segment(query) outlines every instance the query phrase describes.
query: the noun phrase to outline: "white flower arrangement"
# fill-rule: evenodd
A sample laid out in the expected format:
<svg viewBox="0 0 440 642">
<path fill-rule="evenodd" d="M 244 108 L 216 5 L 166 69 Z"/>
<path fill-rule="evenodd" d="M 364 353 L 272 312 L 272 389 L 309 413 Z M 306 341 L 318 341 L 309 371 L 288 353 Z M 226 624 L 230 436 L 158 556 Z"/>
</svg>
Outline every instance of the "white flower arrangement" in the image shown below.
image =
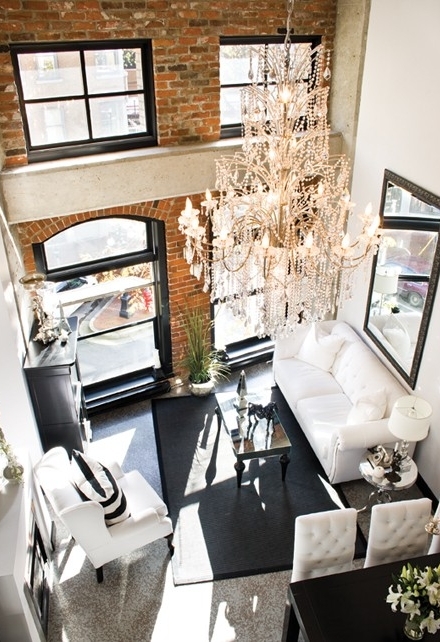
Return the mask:
<svg viewBox="0 0 440 642">
<path fill-rule="evenodd" d="M 432 634 L 440 629 L 440 565 L 436 567 L 426 566 L 423 570 L 409 563 L 404 565 L 399 576 L 394 578 L 394 584 L 389 587 L 389 593 L 386 599 L 394 612 L 398 611 L 407 614 L 410 620 L 418 624 L 421 630 L 425 629 Z"/>
</svg>

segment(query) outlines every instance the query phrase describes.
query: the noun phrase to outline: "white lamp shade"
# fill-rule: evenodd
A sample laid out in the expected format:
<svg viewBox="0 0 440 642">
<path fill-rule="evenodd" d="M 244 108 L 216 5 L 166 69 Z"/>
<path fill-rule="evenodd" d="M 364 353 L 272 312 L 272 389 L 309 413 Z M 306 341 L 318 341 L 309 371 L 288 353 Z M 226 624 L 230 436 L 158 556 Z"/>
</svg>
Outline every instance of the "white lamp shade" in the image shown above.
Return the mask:
<svg viewBox="0 0 440 642">
<path fill-rule="evenodd" d="M 377 293 L 384 294 L 394 294 L 397 292 L 398 280 L 398 276 L 399 276 L 397 272 L 388 272 L 382 271 L 378 269 L 376 272 L 375 277 L 373 288 Z"/>
<path fill-rule="evenodd" d="M 409 395 L 399 398 L 394 405 L 388 423 L 389 429 L 393 435 L 402 440 L 413 442 L 425 439 L 428 433 L 429 429 L 432 412 L 432 408 L 428 402 L 418 397 Z"/>
</svg>

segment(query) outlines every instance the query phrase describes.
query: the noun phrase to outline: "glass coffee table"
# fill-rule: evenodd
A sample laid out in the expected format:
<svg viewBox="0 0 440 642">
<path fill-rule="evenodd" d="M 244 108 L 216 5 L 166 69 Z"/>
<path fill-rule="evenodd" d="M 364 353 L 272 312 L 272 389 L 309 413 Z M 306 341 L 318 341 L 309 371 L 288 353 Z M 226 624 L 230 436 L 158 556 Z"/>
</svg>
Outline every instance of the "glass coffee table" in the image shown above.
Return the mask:
<svg viewBox="0 0 440 642">
<path fill-rule="evenodd" d="M 239 413 L 235 403 L 237 394 L 229 392 L 224 393 L 215 393 L 217 406 L 215 411 L 218 419 L 218 430 L 223 425 L 229 438 L 236 461 L 234 467 L 236 471 L 238 489 L 241 485 L 242 477 L 245 466 L 244 461 L 253 459 L 279 456 L 282 480 L 284 482 L 288 465 L 290 461 L 290 454 L 291 444 L 286 434 L 276 411 L 273 414 L 273 421 L 268 422 L 265 418 L 250 421 L 246 410 Z M 253 405 L 262 403 L 258 396 L 250 394 L 246 397 Z"/>
</svg>

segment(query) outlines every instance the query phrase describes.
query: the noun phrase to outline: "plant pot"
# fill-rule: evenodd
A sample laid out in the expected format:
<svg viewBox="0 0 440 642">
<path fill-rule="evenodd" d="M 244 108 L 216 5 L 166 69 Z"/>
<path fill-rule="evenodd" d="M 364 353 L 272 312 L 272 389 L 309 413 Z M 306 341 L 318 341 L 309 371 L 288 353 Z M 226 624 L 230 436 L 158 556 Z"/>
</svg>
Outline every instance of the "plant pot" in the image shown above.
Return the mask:
<svg viewBox="0 0 440 642">
<path fill-rule="evenodd" d="M 214 384 L 213 379 L 209 381 L 204 383 L 194 383 L 190 382 L 190 389 L 191 393 L 195 396 L 203 397 L 207 396 L 212 392 L 214 388 Z"/>
<path fill-rule="evenodd" d="M 21 483 L 23 479 L 23 475 L 24 469 L 20 464 L 12 465 L 8 464 L 3 471 L 3 475 L 6 480 L 11 483 Z"/>
</svg>

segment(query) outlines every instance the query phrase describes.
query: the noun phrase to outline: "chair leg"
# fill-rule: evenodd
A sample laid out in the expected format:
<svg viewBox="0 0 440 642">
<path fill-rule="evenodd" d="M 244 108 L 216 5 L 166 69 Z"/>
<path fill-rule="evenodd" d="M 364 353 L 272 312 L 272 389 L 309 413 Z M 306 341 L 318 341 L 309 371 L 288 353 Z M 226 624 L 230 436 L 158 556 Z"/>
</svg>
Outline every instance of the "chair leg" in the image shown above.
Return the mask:
<svg viewBox="0 0 440 642">
<path fill-rule="evenodd" d="M 98 568 L 96 568 L 97 583 L 102 583 L 104 578 L 103 577 L 103 568 L 102 566 Z"/>
<path fill-rule="evenodd" d="M 173 537 L 173 533 L 170 534 L 166 536 L 166 537 L 170 554 L 171 558 L 173 556 L 174 552 Z"/>
</svg>

